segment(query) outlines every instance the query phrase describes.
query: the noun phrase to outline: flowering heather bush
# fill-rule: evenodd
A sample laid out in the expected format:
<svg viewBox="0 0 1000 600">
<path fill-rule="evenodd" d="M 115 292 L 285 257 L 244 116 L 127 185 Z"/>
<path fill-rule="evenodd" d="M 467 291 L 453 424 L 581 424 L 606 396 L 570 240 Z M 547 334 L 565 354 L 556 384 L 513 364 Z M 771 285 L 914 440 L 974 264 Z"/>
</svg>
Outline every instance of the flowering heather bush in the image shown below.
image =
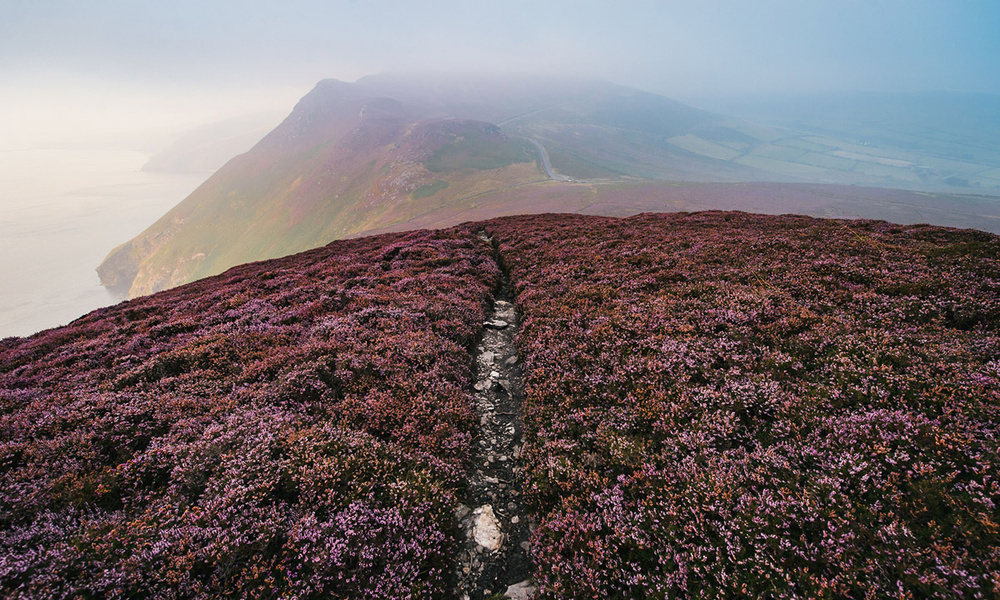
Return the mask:
<svg viewBox="0 0 1000 600">
<path fill-rule="evenodd" d="M 871 222 L 705 213 L 615 219 L 550 215 L 508 218 L 437 232 L 398 234 L 341 242 L 296 256 L 239 267 L 217 277 L 92 313 L 66 327 L 0 343 L 0 595 L 13 598 L 64 597 L 432 598 L 449 596 L 457 530 L 452 511 L 462 497 L 477 420 L 471 395 L 470 359 L 500 275 L 491 247 L 474 234 L 482 226 L 490 232 L 512 277 L 523 317 L 518 344 L 524 362 L 527 495 L 539 516 L 532 547 L 538 579 L 547 598 L 992 598 L 1000 591 L 1000 238 L 982 233 Z"/>
<path fill-rule="evenodd" d="M 491 248 L 466 229 L 398 234 L 341 242 L 296 256 L 239 267 L 218 277 L 95 312 L 67 326 L 27 338 L 0 341 L 0 597 L 97 597 L 399 598 L 446 596 L 455 535 L 452 511 L 464 480 L 476 419 L 470 394 L 469 350 L 476 340 L 499 273 Z"/>
<path fill-rule="evenodd" d="M 546 216 L 494 220 L 487 225 L 510 272 L 524 316 L 518 348 L 525 361 L 526 468 L 540 524 L 532 540 L 538 577 L 548 598 L 990 598 L 1000 596 L 1000 238 L 984 233 L 861 221 L 848 222 L 724 213 L 613 218 Z"/>
</svg>

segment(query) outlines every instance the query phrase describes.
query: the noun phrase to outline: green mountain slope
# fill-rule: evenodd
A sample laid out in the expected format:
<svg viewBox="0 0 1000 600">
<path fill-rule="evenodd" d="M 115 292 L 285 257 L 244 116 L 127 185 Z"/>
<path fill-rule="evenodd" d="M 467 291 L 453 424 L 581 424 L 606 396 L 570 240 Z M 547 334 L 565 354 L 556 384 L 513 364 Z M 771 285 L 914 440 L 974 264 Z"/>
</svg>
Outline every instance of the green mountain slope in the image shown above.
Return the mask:
<svg viewBox="0 0 1000 600">
<path fill-rule="evenodd" d="M 482 121 L 435 118 L 432 111 L 416 109 L 393 99 L 368 97 L 339 82 L 326 81 L 303 99 L 290 116 L 250 151 L 230 161 L 185 200 L 133 240 L 114 250 L 99 268 L 103 283 L 135 297 L 219 272 L 235 264 L 285 255 L 380 225 L 388 225 L 418 212 L 438 195 L 473 193 L 483 180 L 492 181 L 494 188 L 515 182 L 541 179 L 526 142 L 509 138 L 494 126 Z"/>
<path fill-rule="evenodd" d="M 951 170 L 926 170 L 919 156 L 864 146 L 832 136 L 734 120 L 659 96 L 607 83 L 568 80 L 411 78 L 376 76 L 349 83 L 324 79 L 298 103 L 289 116 L 247 153 L 233 158 L 192 194 L 136 238 L 113 250 L 98 269 L 103 284 L 125 296 L 143 295 L 217 273 L 237 264 L 285 255 L 367 232 L 454 225 L 465 220 L 543 211 L 623 215 L 648 210 L 731 208 L 768 212 L 802 212 L 819 216 L 856 216 L 993 229 L 1000 213 L 994 200 L 967 196 L 969 190 L 943 184 Z M 963 192 L 963 197 L 851 190 L 844 185 Z M 827 190 L 799 184 L 840 184 Z"/>
<path fill-rule="evenodd" d="M 521 186 L 548 183 L 531 140 L 549 131 L 557 138 L 567 125 L 607 126 L 615 131 L 649 130 L 648 134 L 662 138 L 715 119 L 709 114 L 662 98 L 608 84 L 526 81 L 509 84 L 482 81 L 446 82 L 377 77 L 349 84 L 333 80 L 322 81 L 301 100 L 286 120 L 246 153 L 231 160 L 185 200 L 140 235 L 113 251 L 97 270 L 106 286 L 134 297 L 217 273 L 235 264 L 281 256 L 369 230 L 401 225 L 420 215 L 446 207 L 460 212 L 479 198 Z M 603 174 L 605 180 L 640 174 L 641 169 L 616 169 Z M 562 158 L 569 146 L 545 140 Z"/>
</svg>

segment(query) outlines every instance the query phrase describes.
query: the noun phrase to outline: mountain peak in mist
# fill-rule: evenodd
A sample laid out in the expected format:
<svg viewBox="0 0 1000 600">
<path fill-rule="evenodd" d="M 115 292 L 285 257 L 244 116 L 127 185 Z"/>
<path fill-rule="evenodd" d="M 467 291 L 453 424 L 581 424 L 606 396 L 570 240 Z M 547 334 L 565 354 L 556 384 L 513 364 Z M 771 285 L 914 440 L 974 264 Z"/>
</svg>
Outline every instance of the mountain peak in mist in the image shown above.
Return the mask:
<svg viewBox="0 0 1000 600">
<path fill-rule="evenodd" d="M 904 150 L 729 118 L 650 93 L 602 81 L 566 78 L 383 74 L 363 78 L 353 83 L 325 78 L 306 94 L 283 122 L 246 153 L 232 159 L 186 199 L 140 235 L 111 252 L 98 269 L 104 284 L 135 297 L 219 272 L 239 263 L 281 256 L 363 233 L 423 226 L 443 227 L 467 220 L 542 210 L 620 215 L 646 210 L 674 210 L 684 207 L 742 208 L 770 212 L 785 200 L 761 200 L 758 192 L 720 190 L 704 205 L 705 188 L 681 194 L 677 182 L 738 184 L 750 182 L 870 185 L 928 190 L 981 185 L 979 180 L 967 179 L 953 159 L 922 158 Z M 832 215 L 844 205 L 838 192 L 800 191 L 790 211 Z M 847 204 L 861 216 L 924 221 L 927 217 L 898 216 L 869 199 L 846 198 Z M 907 197 L 901 206 L 923 206 L 928 201 Z M 970 171 L 984 177 L 985 170 L 970 162 Z M 975 213 L 966 209 L 958 219 L 975 219 Z M 952 216 L 935 222 L 957 224 Z M 788 197 L 772 190 L 770 198 Z"/>
</svg>

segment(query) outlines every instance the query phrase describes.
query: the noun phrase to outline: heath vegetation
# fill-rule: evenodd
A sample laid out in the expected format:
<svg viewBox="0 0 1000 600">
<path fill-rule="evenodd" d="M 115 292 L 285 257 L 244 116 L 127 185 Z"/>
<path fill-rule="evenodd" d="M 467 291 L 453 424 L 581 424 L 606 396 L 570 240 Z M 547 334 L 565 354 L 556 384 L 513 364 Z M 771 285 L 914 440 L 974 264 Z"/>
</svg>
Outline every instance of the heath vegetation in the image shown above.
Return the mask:
<svg viewBox="0 0 1000 600">
<path fill-rule="evenodd" d="M 400 598 L 449 597 L 460 534 L 454 514 L 468 484 L 471 449 L 480 429 L 473 405 L 472 359 L 503 272 L 508 273 L 522 320 L 516 344 L 524 375 L 524 493 L 535 527 L 530 546 L 534 577 L 543 598 L 651 598 L 812 597 L 989 598 L 1000 594 L 1000 239 L 988 233 L 928 226 L 711 212 L 613 218 L 560 215 L 509 217 L 433 232 L 422 231 L 343 241 L 298 255 L 234 268 L 222 275 L 95 312 L 65 327 L 0 342 L 0 589 L 5 597 L 175 597 Z"/>
</svg>

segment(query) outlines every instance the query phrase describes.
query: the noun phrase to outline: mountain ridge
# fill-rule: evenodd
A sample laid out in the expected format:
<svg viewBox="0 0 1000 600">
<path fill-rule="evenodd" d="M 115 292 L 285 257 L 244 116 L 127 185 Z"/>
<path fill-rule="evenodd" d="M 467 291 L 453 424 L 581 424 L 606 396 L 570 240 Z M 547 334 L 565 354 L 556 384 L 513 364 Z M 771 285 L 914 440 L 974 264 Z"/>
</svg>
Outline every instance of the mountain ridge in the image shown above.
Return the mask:
<svg viewBox="0 0 1000 600">
<path fill-rule="evenodd" d="M 640 193 L 650 197 L 641 210 L 732 208 L 776 212 L 750 195 L 743 207 L 730 202 L 746 183 L 771 184 L 782 198 L 821 177 L 833 184 L 876 183 L 928 176 L 909 159 L 877 156 L 867 148 L 838 149 L 802 139 L 783 140 L 784 133 L 739 122 L 653 94 L 609 83 L 569 80 L 468 78 L 463 80 L 374 76 L 352 83 L 324 79 L 298 102 L 289 116 L 248 152 L 233 158 L 188 197 L 142 233 L 112 251 L 97 269 L 103 284 L 124 296 L 142 295 L 213 274 L 240 263 L 285 255 L 370 231 L 401 230 L 418 223 L 457 224 L 469 213 L 481 218 L 520 213 L 533 205 L 560 212 L 597 212 L 610 215 L 628 214 Z M 962 226 L 984 211 L 955 194 L 930 196 L 858 189 L 859 198 L 906 194 L 903 204 L 926 209 L 937 223 Z M 867 206 L 837 187 L 821 193 L 814 187 L 804 194 L 797 212 L 808 212 L 822 195 L 833 199 L 831 211 L 810 213 L 912 220 L 883 205 Z M 700 192 L 688 194 L 682 188 L 702 190 L 705 183 L 718 184 L 719 201 L 714 205 Z M 696 203 L 684 206 L 686 196 L 697 197 Z M 949 216 L 945 206 L 958 207 Z"/>
</svg>

